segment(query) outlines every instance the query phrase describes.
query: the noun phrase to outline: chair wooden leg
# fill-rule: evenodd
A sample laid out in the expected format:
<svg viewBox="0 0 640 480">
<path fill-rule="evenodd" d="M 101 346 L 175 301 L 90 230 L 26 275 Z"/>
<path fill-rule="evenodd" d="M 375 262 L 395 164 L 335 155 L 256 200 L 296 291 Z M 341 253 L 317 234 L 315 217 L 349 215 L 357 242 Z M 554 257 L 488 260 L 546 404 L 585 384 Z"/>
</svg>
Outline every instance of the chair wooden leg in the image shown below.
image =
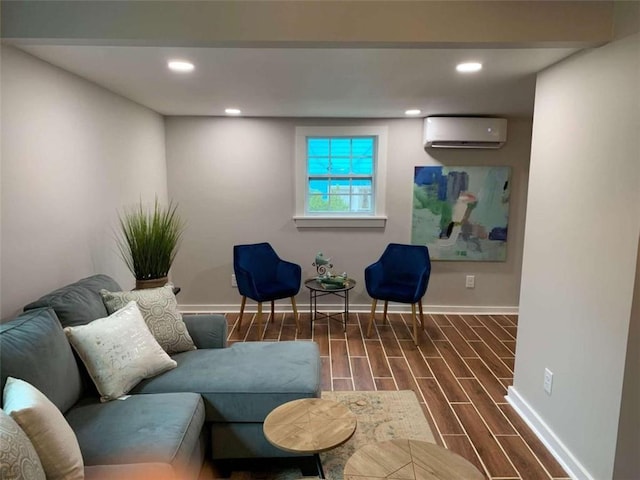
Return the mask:
<svg viewBox="0 0 640 480">
<path fill-rule="evenodd" d="M 239 316 L 238 321 L 237 327 L 238 331 L 240 330 L 242 321 L 243 314 L 246 302 L 246 296 L 243 296 L 241 301 L 240 312 Z"/>
<path fill-rule="evenodd" d="M 415 345 L 417 346 L 418 344 L 418 332 L 417 325 L 416 312 L 416 308 L 415 304 L 411 304 L 412 314 L 413 333 L 413 337 Z"/>
<path fill-rule="evenodd" d="M 259 334 L 258 335 L 260 340 L 262 340 L 264 334 L 262 326 L 262 302 L 259 302 L 258 305 L 257 318 L 258 326 L 258 330 Z"/>
<path fill-rule="evenodd" d="M 384 304 L 383 317 L 383 322 L 381 323 L 385 324 L 387 320 L 388 303 L 389 302 L 385 300 Z"/>
<path fill-rule="evenodd" d="M 373 299 L 372 305 L 367 333 L 367 337 L 369 337 L 371 332 L 372 327 L 374 322 L 375 312 L 376 307 L 377 303 L 377 299 Z"/>
<path fill-rule="evenodd" d="M 296 325 L 296 332 L 300 331 L 299 321 L 297 307 L 295 297 L 291 296 L 293 297 L 290 298 L 293 311 L 294 318 Z"/>
<path fill-rule="evenodd" d="M 271 320 L 272 324 L 274 322 L 275 314 L 274 300 L 272 300 L 271 303 Z"/>
<path fill-rule="evenodd" d="M 424 330 L 424 321 L 423 310 L 422 297 L 419 301 L 419 313 L 420 323 L 423 330 Z"/>
</svg>

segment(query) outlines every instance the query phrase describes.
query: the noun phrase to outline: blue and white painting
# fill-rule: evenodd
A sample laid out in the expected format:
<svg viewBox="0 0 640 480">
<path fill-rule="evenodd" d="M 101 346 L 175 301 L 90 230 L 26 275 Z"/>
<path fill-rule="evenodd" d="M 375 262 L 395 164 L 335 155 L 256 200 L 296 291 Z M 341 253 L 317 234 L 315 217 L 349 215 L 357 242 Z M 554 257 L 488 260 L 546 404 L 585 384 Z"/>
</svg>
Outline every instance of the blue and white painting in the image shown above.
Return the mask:
<svg viewBox="0 0 640 480">
<path fill-rule="evenodd" d="M 427 167 L 415 167 L 413 193 L 412 244 L 427 245 L 432 260 L 499 261 L 506 261 L 511 167 L 502 166 L 496 167 L 471 166 L 467 167 L 425 166 Z"/>
</svg>

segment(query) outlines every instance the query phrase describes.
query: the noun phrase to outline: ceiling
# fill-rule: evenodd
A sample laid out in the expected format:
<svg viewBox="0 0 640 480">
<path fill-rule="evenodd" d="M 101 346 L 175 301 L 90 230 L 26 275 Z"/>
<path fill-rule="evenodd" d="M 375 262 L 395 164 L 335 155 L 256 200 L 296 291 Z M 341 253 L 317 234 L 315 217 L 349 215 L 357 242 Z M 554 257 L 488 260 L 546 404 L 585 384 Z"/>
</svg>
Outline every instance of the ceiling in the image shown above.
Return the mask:
<svg viewBox="0 0 640 480">
<path fill-rule="evenodd" d="M 603 44 L 611 39 L 612 3 L 607 1 L 518 1 L 369 0 L 347 1 L 316 0 L 116 1 L 93 0 L 2 0 L 0 22 L 3 41 L 165 115 L 224 115 L 224 108 L 237 107 L 247 116 L 320 117 L 403 117 L 405 109 L 421 109 L 421 116 L 438 114 L 532 116 L 537 72 L 581 49 Z M 166 68 L 168 59 L 186 59 L 195 64 L 194 72 L 176 75 Z M 481 72 L 463 75 L 454 71 L 457 62 L 480 61 L 484 66 Z"/>
<path fill-rule="evenodd" d="M 315 117 L 401 117 L 406 109 L 417 108 L 428 114 L 458 114 L 524 116 L 532 116 L 536 72 L 575 52 L 576 48 L 442 49 L 414 48 L 407 49 L 351 48 L 193 48 L 51 45 L 22 45 L 23 50 L 165 115 L 224 115 L 224 108 L 237 107 L 247 116 Z M 196 65 L 192 73 L 174 73 L 167 69 L 166 62 L 173 58 L 187 59 Z M 455 71 L 456 63 L 475 60 L 483 64 L 483 71 L 471 74 L 460 74 Z"/>
</svg>

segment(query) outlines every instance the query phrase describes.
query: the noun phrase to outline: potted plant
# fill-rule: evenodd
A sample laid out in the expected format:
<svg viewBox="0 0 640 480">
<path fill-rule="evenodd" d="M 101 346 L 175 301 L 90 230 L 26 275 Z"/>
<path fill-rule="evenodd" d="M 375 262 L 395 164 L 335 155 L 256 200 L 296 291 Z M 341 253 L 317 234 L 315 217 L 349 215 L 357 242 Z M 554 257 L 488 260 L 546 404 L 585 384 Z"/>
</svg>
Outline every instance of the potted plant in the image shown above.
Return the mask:
<svg viewBox="0 0 640 480">
<path fill-rule="evenodd" d="M 166 285 L 168 273 L 176 254 L 185 224 L 177 213 L 177 206 L 172 200 L 166 208 L 160 205 L 156 197 L 153 209 L 145 208 L 141 201 L 138 206 L 119 215 L 120 233 L 117 237 L 117 244 L 122 257 L 127 266 L 136 277 L 136 289 L 152 288 Z"/>
</svg>

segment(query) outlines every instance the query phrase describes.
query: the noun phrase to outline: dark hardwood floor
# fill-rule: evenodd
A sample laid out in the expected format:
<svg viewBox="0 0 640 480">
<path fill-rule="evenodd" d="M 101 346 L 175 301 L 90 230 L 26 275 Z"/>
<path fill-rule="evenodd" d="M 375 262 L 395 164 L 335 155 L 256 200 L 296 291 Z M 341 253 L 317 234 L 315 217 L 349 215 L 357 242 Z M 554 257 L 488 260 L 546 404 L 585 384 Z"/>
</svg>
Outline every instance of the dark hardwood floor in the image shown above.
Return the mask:
<svg viewBox="0 0 640 480">
<path fill-rule="evenodd" d="M 327 390 L 414 390 L 438 442 L 470 460 L 490 479 L 516 479 L 529 480 L 570 478 L 505 400 L 506 391 L 513 378 L 517 317 L 509 315 L 425 315 L 425 331 L 421 332 L 418 347 L 413 344 L 408 326 L 410 315 L 390 313 L 388 322 L 383 325 L 381 313 L 376 316 L 376 328 L 369 339 L 365 337 L 368 314 L 351 312 L 345 333 L 339 321 L 316 320 L 311 328 L 308 313 L 301 313 L 301 331 L 297 333 L 292 313 L 276 313 L 274 321 L 266 324 L 264 340 L 275 341 L 300 339 L 316 341 L 320 347 L 322 364 L 322 389 Z M 237 314 L 226 314 L 229 324 L 229 343 L 259 340 L 259 333 L 252 314 L 244 314 L 241 329 L 237 329 Z"/>
</svg>

